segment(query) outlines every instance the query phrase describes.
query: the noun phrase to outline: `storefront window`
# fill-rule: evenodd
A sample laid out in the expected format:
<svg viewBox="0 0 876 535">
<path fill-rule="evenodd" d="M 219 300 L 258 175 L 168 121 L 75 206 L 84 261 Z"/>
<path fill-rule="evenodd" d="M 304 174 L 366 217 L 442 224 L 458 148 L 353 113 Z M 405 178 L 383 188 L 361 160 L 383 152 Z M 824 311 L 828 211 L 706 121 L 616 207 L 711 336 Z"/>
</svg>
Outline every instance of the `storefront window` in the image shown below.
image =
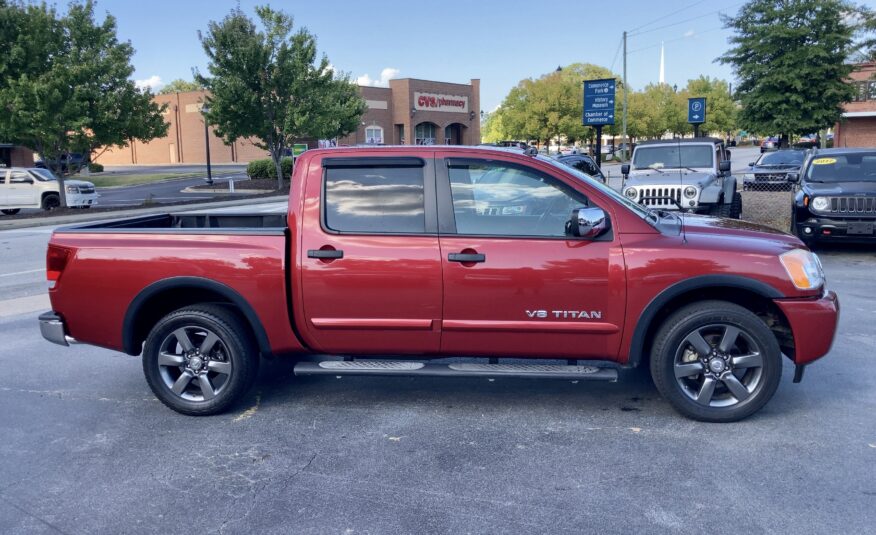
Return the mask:
<svg viewBox="0 0 876 535">
<path fill-rule="evenodd" d="M 415 132 L 416 144 L 421 145 L 434 145 L 436 142 L 436 125 L 432 123 L 421 123 L 416 126 Z"/>
</svg>

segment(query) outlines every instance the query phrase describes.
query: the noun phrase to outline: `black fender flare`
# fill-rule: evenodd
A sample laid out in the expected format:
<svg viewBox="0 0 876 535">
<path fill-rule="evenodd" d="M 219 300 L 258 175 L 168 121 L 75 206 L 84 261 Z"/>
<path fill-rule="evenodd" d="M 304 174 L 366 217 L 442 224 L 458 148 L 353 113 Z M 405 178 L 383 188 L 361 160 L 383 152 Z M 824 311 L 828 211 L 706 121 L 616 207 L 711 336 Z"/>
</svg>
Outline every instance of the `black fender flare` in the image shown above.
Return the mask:
<svg viewBox="0 0 876 535">
<path fill-rule="evenodd" d="M 704 275 L 683 280 L 664 289 L 646 306 L 639 318 L 632 336 L 627 367 L 637 367 L 642 361 L 645 338 L 657 313 L 671 301 L 677 297 L 693 290 L 712 288 L 731 288 L 747 290 L 767 299 L 778 299 L 785 296 L 773 287 L 761 281 L 738 275 Z"/>
<path fill-rule="evenodd" d="M 260 352 L 269 357 L 272 353 L 268 338 L 260 319 L 249 303 L 235 290 L 224 284 L 210 279 L 199 277 L 180 276 L 161 280 L 153 283 L 141 290 L 128 306 L 123 320 L 122 331 L 123 351 L 130 355 L 140 355 L 140 349 L 135 339 L 137 317 L 145 303 L 158 294 L 170 290 L 184 288 L 193 288 L 210 291 L 220 295 L 232 303 L 241 313 L 252 329 Z"/>
</svg>

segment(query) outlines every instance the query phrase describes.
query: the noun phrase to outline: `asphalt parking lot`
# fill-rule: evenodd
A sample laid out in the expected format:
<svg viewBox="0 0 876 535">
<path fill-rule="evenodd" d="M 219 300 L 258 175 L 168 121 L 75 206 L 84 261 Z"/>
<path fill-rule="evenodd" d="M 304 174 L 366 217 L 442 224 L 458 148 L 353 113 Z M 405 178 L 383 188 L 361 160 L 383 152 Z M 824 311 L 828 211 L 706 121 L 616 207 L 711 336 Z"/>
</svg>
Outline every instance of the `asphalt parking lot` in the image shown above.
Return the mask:
<svg viewBox="0 0 876 535">
<path fill-rule="evenodd" d="M 0 231 L 0 371 L 0 533 L 151 533 L 191 531 L 201 533 L 705 533 L 861 533 L 871 531 L 876 518 L 876 383 L 873 373 L 876 247 L 835 247 L 820 251 L 830 287 L 839 293 L 843 312 L 832 353 L 808 369 L 803 384 L 791 384 L 792 368 L 787 364 L 779 391 L 769 405 L 754 417 L 736 424 L 703 424 L 681 418 L 660 398 L 645 371 L 624 372 L 618 383 L 570 383 L 562 381 L 295 377 L 288 361 L 264 362 L 258 383 L 244 403 L 225 415 L 201 418 L 183 417 L 161 406 L 146 386 L 138 358 L 90 346 L 58 347 L 41 340 L 35 318 L 45 306 L 41 256 L 51 228 Z"/>
</svg>

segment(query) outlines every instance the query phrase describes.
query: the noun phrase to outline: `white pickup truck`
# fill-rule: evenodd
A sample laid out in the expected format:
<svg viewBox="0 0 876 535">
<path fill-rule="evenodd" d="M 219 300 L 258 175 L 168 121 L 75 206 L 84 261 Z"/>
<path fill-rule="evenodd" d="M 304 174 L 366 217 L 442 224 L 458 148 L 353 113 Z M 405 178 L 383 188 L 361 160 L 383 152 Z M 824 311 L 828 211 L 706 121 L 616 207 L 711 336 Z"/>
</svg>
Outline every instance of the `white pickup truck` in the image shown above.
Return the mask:
<svg viewBox="0 0 876 535">
<path fill-rule="evenodd" d="M 4 169 L 0 168 L 0 212 L 7 215 L 17 214 L 22 208 L 40 208 L 46 210 L 52 210 L 60 206 L 59 182 L 52 172 L 46 169 L 13 167 Z M 88 208 L 97 204 L 98 195 L 93 183 L 79 180 L 66 179 L 65 183 L 67 204 L 69 207 Z"/>
</svg>

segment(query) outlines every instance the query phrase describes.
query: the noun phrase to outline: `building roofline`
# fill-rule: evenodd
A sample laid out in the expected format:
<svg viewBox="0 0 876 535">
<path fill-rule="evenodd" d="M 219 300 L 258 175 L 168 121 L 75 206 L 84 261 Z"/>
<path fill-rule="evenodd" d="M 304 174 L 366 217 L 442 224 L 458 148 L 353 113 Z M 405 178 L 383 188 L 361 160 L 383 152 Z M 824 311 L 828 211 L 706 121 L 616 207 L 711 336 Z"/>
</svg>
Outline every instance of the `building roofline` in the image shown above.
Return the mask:
<svg viewBox="0 0 876 535">
<path fill-rule="evenodd" d="M 435 80 L 422 79 L 406 77 L 407 78 L 398 78 L 390 79 L 389 82 L 398 81 L 415 81 L 433 83 L 441 84 L 446 85 L 457 85 L 467 87 L 472 87 L 471 83 L 465 84 L 467 83 L 448 82 Z M 372 85 L 367 87 L 373 87 Z"/>
</svg>

